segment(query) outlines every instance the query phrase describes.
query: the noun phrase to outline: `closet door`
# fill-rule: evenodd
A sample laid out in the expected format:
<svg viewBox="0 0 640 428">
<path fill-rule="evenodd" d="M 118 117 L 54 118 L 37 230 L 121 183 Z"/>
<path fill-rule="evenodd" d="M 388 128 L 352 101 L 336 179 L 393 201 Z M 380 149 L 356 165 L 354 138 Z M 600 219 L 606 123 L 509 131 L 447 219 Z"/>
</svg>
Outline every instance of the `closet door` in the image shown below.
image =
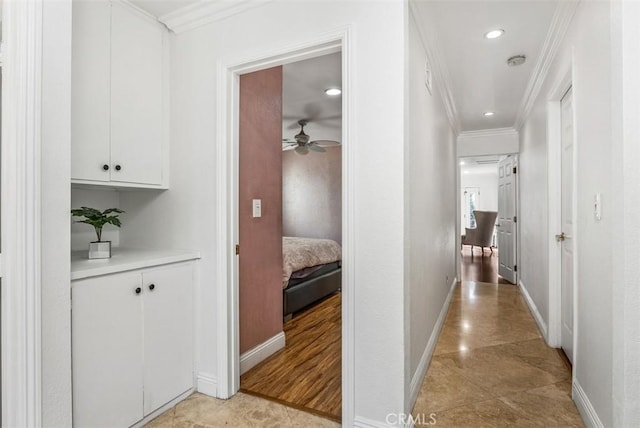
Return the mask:
<svg viewBox="0 0 640 428">
<path fill-rule="evenodd" d="M 71 179 L 80 180 L 110 181 L 110 75 L 110 2 L 102 0 L 96 1 L 73 1 L 72 71 L 73 75 L 72 98 L 71 147 Z"/>
<path fill-rule="evenodd" d="M 127 427 L 142 419 L 143 401 L 143 378 L 142 374 L 143 344 L 142 315 L 143 294 L 140 272 L 110 275 L 74 281 L 72 285 L 72 353 L 73 375 L 73 418 L 75 427 Z"/>
<path fill-rule="evenodd" d="M 163 157 L 162 151 L 163 73 L 163 29 L 161 25 L 124 4 L 114 2 L 112 6 L 111 23 L 112 44 L 111 49 L 111 180 L 131 183 L 162 185 Z"/>
<path fill-rule="evenodd" d="M 192 282 L 193 270 L 191 265 L 175 265 L 143 272 L 144 305 L 144 414 L 146 415 L 193 387 L 193 305 Z"/>
</svg>

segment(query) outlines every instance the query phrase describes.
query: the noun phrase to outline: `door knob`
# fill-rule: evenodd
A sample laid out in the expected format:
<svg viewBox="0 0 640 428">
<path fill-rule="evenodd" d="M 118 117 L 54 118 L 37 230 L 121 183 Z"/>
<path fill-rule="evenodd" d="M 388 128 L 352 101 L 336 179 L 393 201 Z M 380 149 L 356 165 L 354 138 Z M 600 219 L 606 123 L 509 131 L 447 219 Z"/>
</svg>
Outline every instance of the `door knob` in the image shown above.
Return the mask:
<svg viewBox="0 0 640 428">
<path fill-rule="evenodd" d="M 119 164 L 115 166 L 116 171 L 120 171 L 122 169 L 121 164 L 120 166 Z"/>
<path fill-rule="evenodd" d="M 140 294 L 142 290 L 140 287 L 138 287 L 135 289 L 135 293 L 137 294 Z"/>
<path fill-rule="evenodd" d="M 566 236 L 564 232 L 559 233 L 561 234 L 555 235 L 556 241 L 560 242 L 565 240 Z"/>
<path fill-rule="evenodd" d="M 149 290 L 153 291 L 155 288 L 155 284 L 151 284 L 148 286 Z"/>
</svg>

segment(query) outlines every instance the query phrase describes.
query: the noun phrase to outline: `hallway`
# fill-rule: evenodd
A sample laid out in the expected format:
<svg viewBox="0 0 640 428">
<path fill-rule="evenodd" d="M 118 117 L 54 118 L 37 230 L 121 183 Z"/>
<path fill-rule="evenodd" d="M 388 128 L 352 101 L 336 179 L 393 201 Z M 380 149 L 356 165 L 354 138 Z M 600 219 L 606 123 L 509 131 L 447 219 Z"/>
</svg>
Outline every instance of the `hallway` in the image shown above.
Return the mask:
<svg viewBox="0 0 640 428">
<path fill-rule="evenodd" d="M 413 411 L 414 418 L 437 421 L 436 426 L 451 427 L 469 426 L 482 427 L 547 427 L 551 426 L 580 427 L 584 425 L 571 398 L 571 371 L 556 349 L 547 347 L 517 287 L 506 283 L 497 283 L 499 279 L 496 271 L 497 257 L 474 255 L 472 265 L 469 250 L 463 254 L 463 278 L 476 278 L 486 273 L 485 280 L 493 278 L 494 283 L 467 281 L 457 284 L 444 326 Z"/>
</svg>

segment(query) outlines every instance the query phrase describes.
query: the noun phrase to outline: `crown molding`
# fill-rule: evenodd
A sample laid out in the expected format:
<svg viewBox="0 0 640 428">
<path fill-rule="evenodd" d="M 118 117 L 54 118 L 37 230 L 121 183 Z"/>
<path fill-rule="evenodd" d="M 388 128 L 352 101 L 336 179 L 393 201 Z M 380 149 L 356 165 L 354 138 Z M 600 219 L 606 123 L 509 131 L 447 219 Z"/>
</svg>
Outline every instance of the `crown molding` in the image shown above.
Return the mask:
<svg viewBox="0 0 640 428">
<path fill-rule="evenodd" d="M 452 85 L 450 75 L 445 63 L 441 60 L 442 56 L 438 48 L 439 43 L 435 35 L 430 40 L 426 36 L 426 30 L 420 16 L 420 12 L 415 1 L 409 1 L 410 14 L 416 25 L 417 30 L 428 57 L 432 70 L 434 76 L 433 80 L 439 91 L 447 116 L 456 136 L 461 133 L 461 125 L 458 111 L 456 107 L 451 89 Z"/>
<path fill-rule="evenodd" d="M 132 11 L 136 13 L 140 16 L 152 22 L 157 24 L 158 20 L 157 17 L 133 3 L 129 0 L 111 0 L 112 3 L 116 3 L 128 8 Z"/>
<path fill-rule="evenodd" d="M 562 43 L 580 0 L 573 0 L 569 1 L 560 1 L 557 6 L 538 61 L 535 67 L 520 105 L 514 126 L 515 130 L 519 130 L 524 124 L 541 90 L 550 68 Z"/>
<path fill-rule="evenodd" d="M 498 128 L 468 131 L 461 132 L 458 136 L 458 139 L 472 138 L 487 137 L 510 136 L 518 136 L 518 131 L 512 127 L 506 128 Z"/>
<path fill-rule="evenodd" d="M 175 11 L 161 16 L 157 19 L 172 31 L 177 34 L 219 21 L 240 13 L 265 5 L 274 0 L 216 0 L 210 1 L 202 0 L 198 3 L 186 6 Z"/>
</svg>

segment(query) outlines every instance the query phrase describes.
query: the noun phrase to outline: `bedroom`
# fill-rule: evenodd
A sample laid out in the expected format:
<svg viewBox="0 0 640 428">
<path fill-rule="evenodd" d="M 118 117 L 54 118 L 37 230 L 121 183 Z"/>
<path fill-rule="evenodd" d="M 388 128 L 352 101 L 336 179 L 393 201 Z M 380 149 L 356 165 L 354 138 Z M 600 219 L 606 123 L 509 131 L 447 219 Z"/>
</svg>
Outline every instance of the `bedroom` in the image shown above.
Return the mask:
<svg viewBox="0 0 640 428">
<path fill-rule="evenodd" d="M 326 94 L 327 89 L 341 87 L 341 53 L 337 52 L 241 76 L 240 84 L 239 223 L 240 370 L 242 391 L 269 398 L 336 420 L 341 420 L 341 258 L 342 228 L 341 96 Z M 281 136 L 282 148 L 274 149 L 272 142 Z"/>
</svg>

